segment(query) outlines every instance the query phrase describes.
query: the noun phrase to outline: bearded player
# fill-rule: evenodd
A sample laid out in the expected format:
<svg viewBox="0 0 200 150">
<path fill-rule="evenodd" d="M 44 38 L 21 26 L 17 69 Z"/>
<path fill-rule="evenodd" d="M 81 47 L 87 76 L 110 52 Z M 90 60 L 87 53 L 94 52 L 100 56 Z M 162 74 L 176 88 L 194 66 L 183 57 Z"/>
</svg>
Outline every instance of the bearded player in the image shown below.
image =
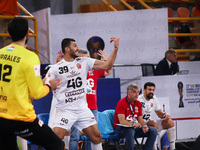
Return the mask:
<svg viewBox="0 0 200 150">
<path fill-rule="evenodd" d="M 110 42 L 114 42 L 114 48 L 111 54 L 105 62 L 98 60 L 86 57 L 78 57 L 79 48 L 77 44 L 74 39 L 65 38 L 62 42 L 62 51 L 64 55 L 63 59 L 56 64 L 51 67 L 47 74 L 50 74 L 50 79 L 53 79 L 59 76 L 63 81 L 61 88 L 54 91 L 52 96 L 57 100 L 55 105 L 56 111 L 55 118 L 53 124 L 53 129 L 56 134 L 63 140 L 67 130 L 68 132 L 73 124 L 78 130 L 85 132 L 84 133 L 91 139 L 92 143 L 92 150 L 102 150 L 101 140 L 101 135 L 98 129 L 96 121 L 92 112 L 87 106 L 86 96 L 87 88 L 87 74 L 90 69 L 99 70 L 110 70 L 112 67 L 116 58 L 118 49 L 119 41 L 119 37 L 112 37 Z"/>
<path fill-rule="evenodd" d="M 147 82 L 146 84 L 145 82 L 144 88 L 143 90 L 144 94 L 139 95 L 138 100 L 141 102 L 143 111 L 143 119 L 148 126 L 152 126 L 159 130 L 160 131 L 164 129 L 168 130 L 167 131 L 168 137 L 169 142 L 170 150 L 174 150 L 175 148 L 175 136 L 176 138 L 175 132 L 175 128 L 174 123 L 171 119 L 170 115 L 165 113 L 161 111 L 161 108 L 158 102 L 158 100 L 154 94 L 155 88 L 155 84 L 151 82 Z M 152 117 L 154 110 L 155 112 L 159 118 L 162 118 L 159 120 L 152 120 Z M 156 150 L 156 144 L 154 144 L 154 146 L 153 150 Z"/>
</svg>

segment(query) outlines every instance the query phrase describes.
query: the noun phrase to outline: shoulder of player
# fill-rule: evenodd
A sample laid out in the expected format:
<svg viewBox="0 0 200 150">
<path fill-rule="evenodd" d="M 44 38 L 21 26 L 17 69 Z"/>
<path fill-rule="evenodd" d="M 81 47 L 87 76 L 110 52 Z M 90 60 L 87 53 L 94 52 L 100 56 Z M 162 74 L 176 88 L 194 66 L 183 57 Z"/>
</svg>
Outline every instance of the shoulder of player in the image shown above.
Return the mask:
<svg viewBox="0 0 200 150">
<path fill-rule="evenodd" d="M 27 59 L 30 63 L 33 59 L 34 60 L 38 59 L 39 61 L 39 56 L 35 53 L 24 48 L 23 54 L 22 58 L 23 56 L 23 60 L 24 58 Z"/>
<path fill-rule="evenodd" d="M 155 94 L 152 99 L 153 100 L 158 100 Z"/>
<path fill-rule="evenodd" d="M 137 105 L 141 105 L 141 102 L 138 100 L 136 100 L 135 103 Z"/>
<path fill-rule="evenodd" d="M 143 94 L 140 94 L 138 97 L 138 101 L 141 101 L 139 102 L 144 101 L 144 97 Z"/>
<path fill-rule="evenodd" d="M 126 97 L 123 98 L 118 101 L 118 105 L 122 105 L 121 104 L 123 105 L 126 101 Z"/>
</svg>

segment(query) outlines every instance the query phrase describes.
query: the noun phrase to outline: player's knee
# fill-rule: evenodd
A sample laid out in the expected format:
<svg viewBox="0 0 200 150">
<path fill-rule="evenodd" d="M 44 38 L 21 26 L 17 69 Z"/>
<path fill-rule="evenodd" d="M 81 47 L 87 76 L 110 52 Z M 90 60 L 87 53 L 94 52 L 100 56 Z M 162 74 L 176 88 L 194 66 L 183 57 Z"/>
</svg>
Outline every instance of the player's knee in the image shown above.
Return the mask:
<svg viewBox="0 0 200 150">
<path fill-rule="evenodd" d="M 98 144 L 102 142 L 102 138 L 100 132 L 99 134 L 95 134 L 97 135 L 92 139 L 91 140 L 93 144 Z"/>
<path fill-rule="evenodd" d="M 158 129 L 158 122 L 156 121 L 152 121 L 154 120 L 150 121 L 146 124 L 149 126 L 151 126 L 157 129 Z"/>
<path fill-rule="evenodd" d="M 170 119 L 168 120 L 163 120 L 162 124 L 163 128 L 163 129 L 167 129 L 175 126 L 174 122 L 172 122 L 174 121 Z"/>
<path fill-rule="evenodd" d="M 174 127 L 175 125 L 173 121 L 171 119 L 169 122 L 169 127 Z"/>
</svg>

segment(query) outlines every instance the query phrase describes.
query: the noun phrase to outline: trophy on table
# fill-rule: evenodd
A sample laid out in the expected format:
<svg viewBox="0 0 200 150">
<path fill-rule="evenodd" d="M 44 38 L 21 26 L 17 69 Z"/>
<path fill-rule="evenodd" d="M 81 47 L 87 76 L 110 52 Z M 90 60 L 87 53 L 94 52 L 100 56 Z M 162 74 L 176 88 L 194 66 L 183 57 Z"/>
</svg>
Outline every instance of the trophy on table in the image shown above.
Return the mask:
<svg viewBox="0 0 200 150">
<path fill-rule="evenodd" d="M 178 82 L 178 86 L 177 84 L 178 88 L 178 91 L 180 96 L 179 101 L 179 108 L 184 107 L 183 100 L 183 83 L 182 82 Z"/>
</svg>

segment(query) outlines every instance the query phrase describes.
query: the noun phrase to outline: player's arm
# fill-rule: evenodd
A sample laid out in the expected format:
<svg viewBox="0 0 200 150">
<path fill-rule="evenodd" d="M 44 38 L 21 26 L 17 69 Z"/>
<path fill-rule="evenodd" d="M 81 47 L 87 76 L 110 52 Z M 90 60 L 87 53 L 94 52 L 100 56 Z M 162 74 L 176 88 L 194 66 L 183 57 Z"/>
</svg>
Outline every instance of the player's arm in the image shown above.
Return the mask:
<svg viewBox="0 0 200 150">
<path fill-rule="evenodd" d="M 166 118 L 164 119 L 170 119 L 171 118 L 170 115 L 162 112 L 160 108 L 158 111 L 155 111 L 158 117 L 162 119 Z"/>
<path fill-rule="evenodd" d="M 145 124 L 142 116 L 138 116 L 138 121 L 143 127 Z"/>
<path fill-rule="evenodd" d="M 100 56 L 102 61 L 106 61 L 107 60 L 109 56 L 107 55 L 105 51 L 101 50 L 99 50 L 97 54 Z M 111 70 L 106 70 L 104 74 L 104 76 L 107 76 L 111 74 Z"/>
<path fill-rule="evenodd" d="M 50 92 L 48 91 L 55 89 L 56 87 L 57 89 L 60 84 L 60 79 L 55 79 L 57 80 L 50 81 L 50 85 L 43 85 L 42 78 L 41 80 L 40 73 L 40 62 L 38 57 L 35 53 L 35 55 L 31 55 L 33 56 L 30 58 L 29 64 L 27 64 L 26 72 L 25 76 L 28 87 L 28 89 L 31 95 L 34 99 L 39 99 L 45 96 Z"/>
<path fill-rule="evenodd" d="M 99 60 L 95 60 L 95 62 L 93 68 L 95 70 L 111 70 L 112 67 L 115 61 L 117 55 L 119 44 L 119 39 L 121 38 L 117 37 L 112 37 L 110 41 L 110 42 L 114 42 L 114 48 L 111 54 L 105 62 Z"/>
<path fill-rule="evenodd" d="M 141 125 L 142 129 L 144 133 L 148 132 L 148 128 L 149 129 L 147 125 L 145 125 L 144 121 L 142 116 L 138 116 L 138 121 Z"/>
<path fill-rule="evenodd" d="M 119 123 L 123 125 L 132 126 L 133 126 L 133 123 L 128 121 L 125 119 L 125 115 L 123 114 L 118 114 Z"/>
</svg>

